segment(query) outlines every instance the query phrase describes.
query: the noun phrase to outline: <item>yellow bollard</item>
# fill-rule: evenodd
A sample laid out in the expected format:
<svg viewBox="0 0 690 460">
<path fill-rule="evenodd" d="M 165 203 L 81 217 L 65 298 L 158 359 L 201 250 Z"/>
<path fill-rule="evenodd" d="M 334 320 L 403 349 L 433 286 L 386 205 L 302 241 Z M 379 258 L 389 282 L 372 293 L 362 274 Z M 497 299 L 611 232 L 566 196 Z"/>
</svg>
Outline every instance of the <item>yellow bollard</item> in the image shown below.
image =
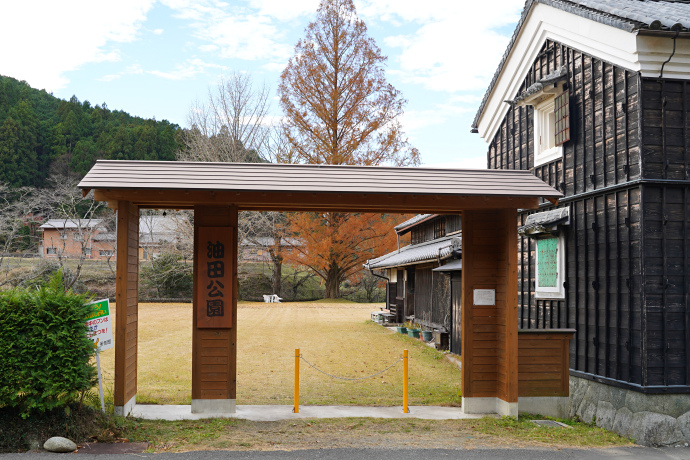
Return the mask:
<svg viewBox="0 0 690 460">
<path fill-rule="evenodd" d="M 409 413 L 408 400 L 408 350 L 404 348 L 403 353 L 403 413 Z"/>
<path fill-rule="evenodd" d="M 299 413 L 299 369 L 300 349 L 295 349 L 295 372 L 294 395 L 294 406 L 293 413 Z"/>
</svg>

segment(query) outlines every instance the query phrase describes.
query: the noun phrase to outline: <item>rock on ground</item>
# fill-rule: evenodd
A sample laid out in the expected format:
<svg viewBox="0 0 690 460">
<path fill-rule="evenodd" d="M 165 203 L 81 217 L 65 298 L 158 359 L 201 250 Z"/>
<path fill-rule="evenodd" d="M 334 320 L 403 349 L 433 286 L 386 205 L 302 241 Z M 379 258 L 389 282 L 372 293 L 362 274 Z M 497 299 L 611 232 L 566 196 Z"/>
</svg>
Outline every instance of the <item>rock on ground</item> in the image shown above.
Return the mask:
<svg viewBox="0 0 690 460">
<path fill-rule="evenodd" d="M 44 442 L 43 448 L 48 451 L 53 452 L 62 453 L 71 452 L 77 449 L 77 447 L 75 443 L 68 439 L 63 437 L 53 437 Z"/>
</svg>

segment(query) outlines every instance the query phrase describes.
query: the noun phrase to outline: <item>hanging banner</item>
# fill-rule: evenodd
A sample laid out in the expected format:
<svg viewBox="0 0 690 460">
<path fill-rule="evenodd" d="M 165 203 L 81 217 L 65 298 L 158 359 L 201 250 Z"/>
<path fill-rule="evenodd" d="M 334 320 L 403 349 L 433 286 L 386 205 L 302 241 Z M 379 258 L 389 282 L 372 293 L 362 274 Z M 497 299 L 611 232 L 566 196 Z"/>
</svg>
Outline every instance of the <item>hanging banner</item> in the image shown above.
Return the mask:
<svg viewBox="0 0 690 460">
<path fill-rule="evenodd" d="M 86 324 L 88 328 L 88 336 L 94 343 L 94 347 L 100 352 L 114 347 L 112 326 L 109 309 L 109 299 L 104 299 L 89 304 L 94 309 L 87 318 Z"/>
<path fill-rule="evenodd" d="M 197 328 L 232 328 L 232 309 L 233 291 L 232 278 L 234 259 L 232 227 L 199 227 L 198 231 L 197 252 L 195 256 L 197 260 L 197 277 L 195 291 L 197 322 Z"/>
</svg>

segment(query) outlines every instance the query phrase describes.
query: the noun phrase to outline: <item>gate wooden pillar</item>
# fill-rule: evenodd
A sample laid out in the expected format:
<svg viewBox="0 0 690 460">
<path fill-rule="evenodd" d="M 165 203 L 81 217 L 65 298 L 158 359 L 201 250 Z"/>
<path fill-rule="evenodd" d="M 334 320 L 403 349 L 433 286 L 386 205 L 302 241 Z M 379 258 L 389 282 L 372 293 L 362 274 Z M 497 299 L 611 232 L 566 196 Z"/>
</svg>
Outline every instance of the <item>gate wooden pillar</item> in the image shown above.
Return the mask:
<svg viewBox="0 0 690 460">
<path fill-rule="evenodd" d="M 139 207 L 128 201 L 119 201 L 117 205 L 117 225 L 116 236 L 117 240 L 116 259 L 116 302 L 114 398 L 115 414 L 127 416 L 136 403 L 137 383 L 138 310 L 138 258 L 139 236 Z"/>
<path fill-rule="evenodd" d="M 194 294 L 192 352 L 192 413 L 235 413 L 236 404 L 237 279 L 237 231 L 238 211 L 236 206 L 206 206 L 196 205 L 194 209 Z"/>
<path fill-rule="evenodd" d="M 463 391 L 462 406 L 465 413 L 495 413 L 514 416 L 518 416 L 518 332 L 517 309 L 517 228 L 516 209 L 488 211 L 467 211 L 463 213 L 462 327 L 462 365 Z"/>
</svg>

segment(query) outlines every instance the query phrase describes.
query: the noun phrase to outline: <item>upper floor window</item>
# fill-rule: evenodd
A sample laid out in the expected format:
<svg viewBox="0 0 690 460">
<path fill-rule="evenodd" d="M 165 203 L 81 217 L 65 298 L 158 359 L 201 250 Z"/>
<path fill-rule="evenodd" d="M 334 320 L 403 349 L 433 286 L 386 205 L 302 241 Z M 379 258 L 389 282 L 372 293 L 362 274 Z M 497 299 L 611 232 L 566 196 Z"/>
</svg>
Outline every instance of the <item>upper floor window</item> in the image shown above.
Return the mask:
<svg viewBox="0 0 690 460">
<path fill-rule="evenodd" d="M 519 106 L 531 105 L 534 109 L 534 121 L 533 125 L 534 139 L 534 166 L 538 166 L 555 160 L 563 156 L 562 144 L 570 139 L 569 120 L 569 100 L 567 80 L 568 70 L 566 66 L 562 66 L 539 80 L 519 94 L 512 103 Z"/>
<path fill-rule="evenodd" d="M 411 231 L 411 243 L 412 245 L 422 243 L 424 240 L 423 236 L 424 236 L 421 228 L 416 228 Z"/>
<path fill-rule="evenodd" d="M 556 127 L 555 98 L 549 98 L 539 104 L 534 106 L 534 149 L 535 153 L 534 158 L 534 166 L 538 166 L 562 157 L 563 153 L 563 149 L 562 145 L 556 145 Z"/>
<path fill-rule="evenodd" d="M 442 217 L 434 221 L 433 227 L 434 233 L 434 239 L 440 238 L 446 235 L 446 222 L 445 217 Z"/>
</svg>

